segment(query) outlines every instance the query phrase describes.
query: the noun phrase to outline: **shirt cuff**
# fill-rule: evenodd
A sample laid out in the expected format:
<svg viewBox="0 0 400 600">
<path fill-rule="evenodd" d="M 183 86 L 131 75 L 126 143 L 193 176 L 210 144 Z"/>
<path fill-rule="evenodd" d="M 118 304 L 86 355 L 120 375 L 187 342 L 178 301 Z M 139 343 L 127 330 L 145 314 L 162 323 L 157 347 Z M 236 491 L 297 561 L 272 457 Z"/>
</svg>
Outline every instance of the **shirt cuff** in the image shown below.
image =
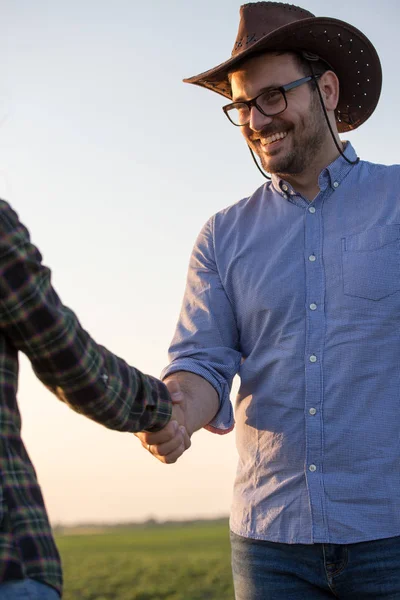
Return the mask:
<svg viewBox="0 0 400 600">
<path fill-rule="evenodd" d="M 146 428 L 146 431 L 151 432 L 156 432 L 164 428 L 170 422 L 172 411 L 172 400 L 166 386 L 162 382 L 157 379 L 147 375 L 148 380 L 150 380 L 150 384 L 152 388 L 152 397 L 154 400 L 154 404 L 148 404 L 146 408 L 149 414 L 149 424 Z"/>
<path fill-rule="evenodd" d="M 177 359 L 163 370 L 161 374 L 161 380 L 174 373 L 180 371 L 185 371 L 193 373 L 200 376 L 211 384 L 218 394 L 220 401 L 220 406 L 218 411 L 213 420 L 203 428 L 209 431 L 221 435 L 228 433 L 233 430 L 235 424 L 232 405 L 230 401 L 228 385 L 224 379 L 220 376 L 211 372 L 195 361 L 190 359 Z"/>
</svg>

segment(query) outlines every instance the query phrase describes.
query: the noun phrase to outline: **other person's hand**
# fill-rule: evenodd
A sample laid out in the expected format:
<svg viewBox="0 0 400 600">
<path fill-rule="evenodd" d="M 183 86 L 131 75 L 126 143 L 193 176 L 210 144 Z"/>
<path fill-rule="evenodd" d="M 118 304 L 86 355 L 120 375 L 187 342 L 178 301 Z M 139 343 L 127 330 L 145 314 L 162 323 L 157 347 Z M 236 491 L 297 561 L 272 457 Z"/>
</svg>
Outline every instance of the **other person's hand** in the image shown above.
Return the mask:
<svg viewBox="0 0 400 600">
<path fill-rule="evenodd" d="M 173 405 L 171 419 L 167 425 L 161 430 L 157 432 L 140 432 L 135 434 L 141 442 L 143 447 L 149 451 L 157 459 L 166 464 L 175 463 L 178 459 L 191 445 L 190 436 L 192 432 L 188 433 L 185 413 L 187 406 L 184 394 L 181 389 L 178 380 L 171 377 L 164 382 L 171 396 Z"/>
</svg>

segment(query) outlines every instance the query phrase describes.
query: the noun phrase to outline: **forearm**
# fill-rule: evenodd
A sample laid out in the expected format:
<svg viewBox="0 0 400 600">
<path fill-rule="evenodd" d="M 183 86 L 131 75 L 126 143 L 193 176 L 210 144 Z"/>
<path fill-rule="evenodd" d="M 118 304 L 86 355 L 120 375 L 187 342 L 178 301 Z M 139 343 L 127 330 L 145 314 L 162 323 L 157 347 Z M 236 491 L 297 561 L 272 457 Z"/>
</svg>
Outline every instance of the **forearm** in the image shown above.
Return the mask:
<svg viewBox="0 0 400 600">
<path fill-rule="evenodd" d="M 31 356 L 32 365 L 39 378 L 58 398 L 66 403 L 74 410 L 98 422 L 111 429 L 129 432 L 137 432 L 142 430 L 157 431 L 163 428 L 170 420 L 172 405 L 168 391 L 163 383 L 157 379 L 143 373 L 95 342 L 86 333 L 85 365 L 97 365 L 86 370 L 81 363 L 83 359 L 79 360 L 78 356 L 71 353 L 71 358 L 75 363 L 75 377 L 67 379 L 63 376 L 63 364 L 59 362 L 59 356 L 48 355 L 39 360 Z M 100 363 L 96 364 L 97 359 Z"/>
<path fill-rule="evenodd" d="M 169 421 L 171 412 L 171 400 L 166 387 L 159 381 L 142 373 L 95 342 L 83 328 L 73 311 L 64 306 L 51 284 L 51 274 L 49 269 L 42 265 L 40 252 L 30 241 L 29 233 L 7 203 L 0 200 L 0 333 L 8 337 L 15 348 L 26 354 L 40 380 L 59 397 L 77 411 L 111 428 L 125 431 L 156 430 L 163 428 Z"/>
<path fill-rule="evenodd" d="M 164 380 L 164 384 L 173 379 L 178 382 L 185 399 L 185 425 L 189 435 L 209 424 L 218 412 L 220 405 L 220 401 L 217 393 L 213 386 L 206 380 L 202 377 L 193 373 L 185 371 L 179 371 L 167 376 Z"/>
</svg>

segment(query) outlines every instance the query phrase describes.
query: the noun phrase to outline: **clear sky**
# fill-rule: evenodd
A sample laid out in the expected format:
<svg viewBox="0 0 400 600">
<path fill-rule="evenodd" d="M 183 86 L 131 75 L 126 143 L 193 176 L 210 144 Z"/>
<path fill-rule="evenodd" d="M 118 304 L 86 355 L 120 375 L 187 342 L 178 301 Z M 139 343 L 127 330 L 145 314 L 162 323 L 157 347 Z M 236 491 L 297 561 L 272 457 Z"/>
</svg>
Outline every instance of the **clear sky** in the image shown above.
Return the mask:
<svg viewBox="0 0 400 600">
<path fill-rule="evenodd" d="M 53 273 L 53 281 L 64 302 L 72 308 L 95 339 L 145 372 L 158 375 L 167 362 L 167 350 L 179 312 L 190 251 L 201 225 L 216 211 L 250 194 L 262 182 L 238 130 L 230 125 L 221 111 L 223 97 L 180 81 L 227 60 L 237 33 L 239 3 L 232 0 L 153 0 L 149 2 L 134 0 L 0 0 L 0 195 L 14 206 Z M 27 360 L 22 358 L 19 398 L 23 421 L 23 438 L 36 467 L 53 523 L 180 518 L 228 514 L 237 457 L 234 434 L 222 437 L 203 432 L 194 435 L 191 449 L 176 465 L 164 466 L 151 457 L 132 435 L 112 432 L 74 413 L 50 394 L 35 378 Z M 363 159 L 387 163 L 399 162 L 397 146 L 400 87 L 398 70 L 400 6 L 399 0 L 305 1 L 303 6 L 318 16 L 330 16 L 348 21 L 368 35 L 381 57 L 384 79 L 381 101 L 373 116 L 358 131 L 347 135 Z"/>
</svg>

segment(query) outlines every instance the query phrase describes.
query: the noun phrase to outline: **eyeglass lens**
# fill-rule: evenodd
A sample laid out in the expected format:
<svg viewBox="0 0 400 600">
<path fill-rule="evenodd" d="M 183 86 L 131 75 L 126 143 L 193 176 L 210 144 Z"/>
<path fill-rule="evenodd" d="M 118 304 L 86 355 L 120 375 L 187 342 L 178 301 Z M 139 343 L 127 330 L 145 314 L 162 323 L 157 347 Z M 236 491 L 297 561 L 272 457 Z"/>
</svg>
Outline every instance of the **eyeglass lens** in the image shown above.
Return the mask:
<svg viewBox="0 0 400 600">
<path fill-rule="evenodd" d="M 259 110 L 267 116 L 272 116 L 284 111 L 286 107 L 286 100 L 281 90 L 275 89 L 264 92 L 264 93 L 258 96 L 254 103 Z M 247 124 L 250 120 L 250 108 L 244 103 L 235 103 L 229 110 L 229 117 L 235 124 L 240 125 Z"/>
</svg>

